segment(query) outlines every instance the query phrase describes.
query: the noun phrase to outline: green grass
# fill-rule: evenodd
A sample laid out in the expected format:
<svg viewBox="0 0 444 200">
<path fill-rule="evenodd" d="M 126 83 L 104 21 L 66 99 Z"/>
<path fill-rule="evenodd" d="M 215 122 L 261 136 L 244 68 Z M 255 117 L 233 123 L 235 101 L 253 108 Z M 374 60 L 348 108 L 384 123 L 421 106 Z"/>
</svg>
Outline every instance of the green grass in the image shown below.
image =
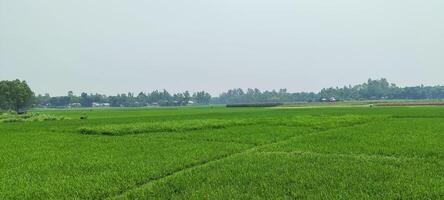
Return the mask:
<svg viewBox="0 0 444 200">
<path fill-rule="evenodd" d="M 443 199 L 443 173 L 442 168 L 443 162 L 436 162 L 416 160 L 399 160 L 379 158 L 369 158 L 356 156 L 341 156 L 324 154 L 271 152 L 267 153 L 250 152 L 245 154 L 235 156 L 220 162 L 215 162 L 205 166 L 186 171 L 140 187 L 117 198 L 122 199 L 248 199 L 255 198 L 262 199 Z"/>
<path fill-rule="evenodd" d="M 185 120 L 154 122 L 119 124 L 118 125 L 110 124 L 105 125 L 79 128 L 79 132 L 82 134 L 95 134 L 115 136 L 119 136 L 131 134 L 137 134 L 159 132 L 182 132 L 200 130 L 208 130 L 221 129 L 231 127 L 239 127 L 253 125 L 283 126 L 296 127 L 307 127 L 319 130 L 327 130 L 331 128 L 349 126 L 357 124 L 361 124 L 376 119 L 374 118 L 364 117 L 358 116 L 347 115 L 343 116 L 327 116 L 315 117 L 309 116 L 265 118 L 246 119 L 226 120 L 215 119 Z"/>
<path fill-rule="evenodd" d="M 0 123 L 0 199 L 440 199 L 444 198 L 444 107 L 373 107 L 309 108 L 304 109 L 195 107 L 191 108 L 96 109 L 62 110 L 34 110 L 33 115 L 62 117 L 71 119 L 62 121 L 32 121 L 16 123 Z M 88 116 L 87 120 L 79 120 L 83 116 Z"/>
<path fill-rule="evenodd" d="M 255 122 L 251 120 L 216 120 L 196 120 L 159 122 L 141 123 L 136 123 L 120 125 L 106 125 L 91 127 L 81 127 L 79 130 L 80 133 L 85 134 L 97 134 L 117 136 L 132 134 L 150 133 L 157 132 L 180 132 L 197 130 L 214 129 L 220 129 L 235 126 L 245 126 L 254 124 Z"/>
<path fill-rule="evenodd" d="M 59 116 L 47 114 L 39 113 L 32 113 L 20 115 L 14 113 L 8 112 L 4 112 L 6 113 L 0 113 L 0 123 L 11 123 L 26 122 L 45 121 L 67 120 L 70 118 L 68 118 L 63 116 Z"/>
</svg>

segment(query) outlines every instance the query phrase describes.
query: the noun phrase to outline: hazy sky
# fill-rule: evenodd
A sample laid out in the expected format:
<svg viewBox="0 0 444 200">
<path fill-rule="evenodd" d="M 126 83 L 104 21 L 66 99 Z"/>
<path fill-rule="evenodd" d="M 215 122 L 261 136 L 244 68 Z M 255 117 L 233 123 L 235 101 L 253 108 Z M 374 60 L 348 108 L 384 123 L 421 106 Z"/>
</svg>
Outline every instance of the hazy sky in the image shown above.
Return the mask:
<svg viewBox="0 0 444 200">
<path fill-rule="evenodd" d="M 4 0 L 0 0 L 0 80 L 17 78 L 27 80 L 35 92 L 62 95 L 71 89 L 77 94 L 83 91 L 110 94 L 145 91 L 164 88 L 172 92 L 204 90 L 217 94 L 228 89 L 238 87 L 256 87 L 261 89 L 286 88 L 290 91 L 316 91 L 323 87 L 361 83 L 369 78 L 385 77 L 401 85 L 414 85 L 422 83 L 429 85 L 444 85 L 444 0 L 188 0 Z"/>
</svg>

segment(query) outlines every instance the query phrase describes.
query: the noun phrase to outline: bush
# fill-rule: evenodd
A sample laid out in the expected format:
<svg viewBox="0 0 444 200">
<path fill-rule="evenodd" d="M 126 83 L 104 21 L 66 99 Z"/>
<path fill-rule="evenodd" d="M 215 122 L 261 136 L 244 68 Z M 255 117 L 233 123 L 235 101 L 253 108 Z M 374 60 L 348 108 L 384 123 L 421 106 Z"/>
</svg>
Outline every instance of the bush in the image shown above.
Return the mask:
<svg viewBox="0 0 444 200">
<path fill-rule="evenodd" d="M 23 122 L 44 121 L 49 121 L 64 120 L 69 119 L 63 116 L 58 116 L 46 114 L 36 113 L 31 113 L 19 115 L 18 114 L 9 112 L 10 113 L 4 113 L 0 115 L 0 123 L 4 123 Z"/>
<path fill-rule="evenodd" d="M 111 135 L 115 136 L 122 135 L 135 134 L 157 132 L 174 132 L 187 131 L 209 129 L 219 129 L 228 127 L 239 126 L 251 125 L 257 123 L 257 122 L 250 120 L 190 120 L 186 121 L 178 121 L 162 122 L 140 123 L 129 124 L 119 125 L 111 125 L 92 127 L 81 127 L 79 130 L 80 133 L 85 134 L 92 134 Z"/>
</svg>

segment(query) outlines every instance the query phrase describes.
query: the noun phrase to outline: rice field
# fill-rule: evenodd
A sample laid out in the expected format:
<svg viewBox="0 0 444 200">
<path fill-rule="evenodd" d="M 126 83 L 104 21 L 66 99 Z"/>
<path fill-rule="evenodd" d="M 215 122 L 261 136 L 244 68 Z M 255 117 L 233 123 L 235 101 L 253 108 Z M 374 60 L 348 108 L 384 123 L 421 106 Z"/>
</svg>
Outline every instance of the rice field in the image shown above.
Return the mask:
<svg viewBox="0 0 444 200">
<path fill-rule="evenodd" d="M 235 108 L 213 107 L 106 109 L 50 110 L 34 110 L 31 116 L 49 116 L 58 120 L 6 120 L 0 123 L 0 199 L 313 199 L 444 199 L 444 107 L 434 106 L 419 106 L 415 107 L 331 107 L 309 108 Z"/>
</svg>

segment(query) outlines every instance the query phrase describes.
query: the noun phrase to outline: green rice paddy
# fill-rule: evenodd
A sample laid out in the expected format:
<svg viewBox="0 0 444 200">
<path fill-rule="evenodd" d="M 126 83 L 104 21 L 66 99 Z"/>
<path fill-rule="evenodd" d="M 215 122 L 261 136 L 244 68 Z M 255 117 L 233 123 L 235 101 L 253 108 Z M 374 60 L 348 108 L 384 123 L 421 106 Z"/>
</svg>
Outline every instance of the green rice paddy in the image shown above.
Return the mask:
<svg viewBox="0 0 444 200">
<path fill-rule="evenodd" d="M 420 107 L 372 107 L 272 108 L 235 108 L 213 107 L 110 109 L 48 110 L 34 110 L 35 116 L 55 116 L 66 120 L 24 120 L 0 124 L 0 199 L 313 199 L 444 199 L 444 107 L 424 106 Z"/>
</svg>

